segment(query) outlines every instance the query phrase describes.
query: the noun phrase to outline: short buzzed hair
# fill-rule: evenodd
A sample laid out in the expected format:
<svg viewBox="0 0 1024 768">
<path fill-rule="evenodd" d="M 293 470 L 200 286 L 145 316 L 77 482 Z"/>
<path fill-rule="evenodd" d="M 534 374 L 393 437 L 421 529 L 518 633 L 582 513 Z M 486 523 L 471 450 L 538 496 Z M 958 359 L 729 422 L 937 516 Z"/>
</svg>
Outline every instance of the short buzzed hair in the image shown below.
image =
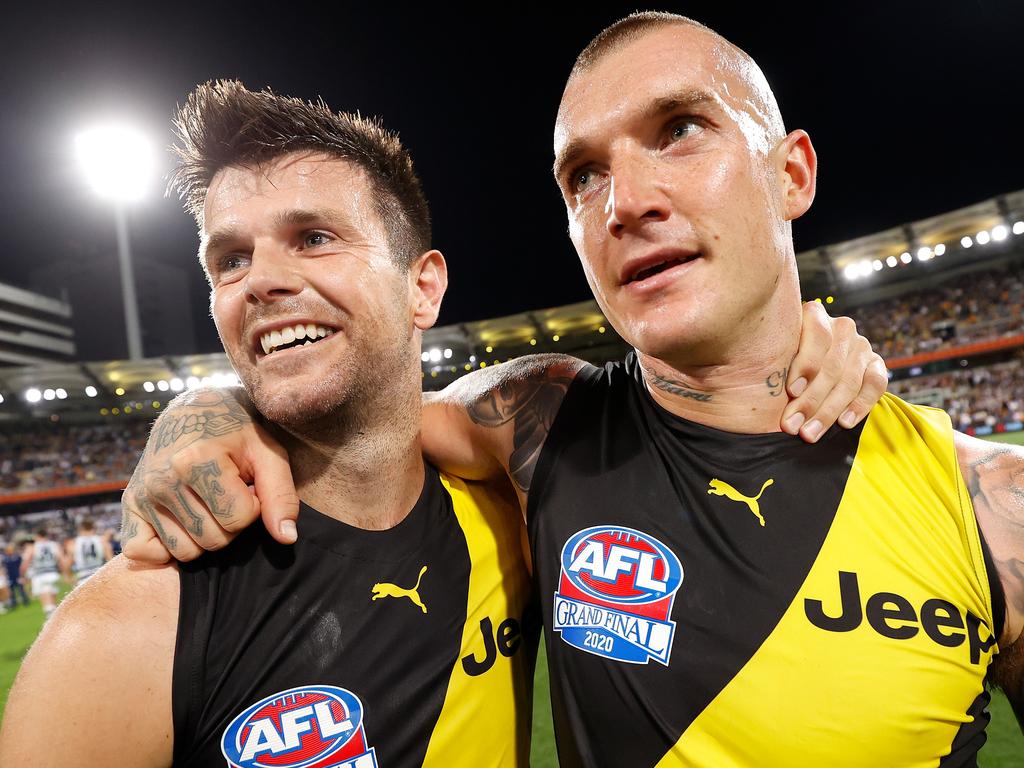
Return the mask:
<svg viewBox="0 0 1024 768">
<path fill-rule="evenodd" d="M 180 162 L 170 177 L 169 191 L 175 191 L 201 227 L 206 194 L 214 176 L 223 168 L 261 165 L 294 152 L 316 152 L 355 164 L 368 175 L 376 207 L 385 228 L 393 258 L 400 266 L 407 267 L 431 245 L 431 226 L 428 206 L 409 154 L 395 133 L 386 129 L 377 118 L 365 118 L 357 113 L 333 112 L 322 99 L 314 102 L 278 95 L 269 88 L 253 92 L 236 80 L 219 80 L 199 85 L 179 108 L 173 122 L 177 141 L 173 149 Z"/>
<path fill-rule="evenodd" d="M 594 37 L 577 57 L 570 75 L 570 79 L 589 68 L 607 54 L 641 36 L 648 31 L 662 27 L 676 25 L 685 25 L 700 28 L 717 35 L 714 31 L 702 23 L 681 15 L 667 12 L 645 11 L 631 14 L 607 27 Z"/>
<path fill-rule="evenodd" d="M 568 78 L 569 82 L 590 69 L 605 56 L 634 41 L 651 31 L 671 26 L 684 26 L 699 29 L 716 39 L 746 65 L 746 78 L 751 88 L 759 112 L 764 123 L 765 135 L 770 146 L 779 140 L 786 134 L 784 122 L 774 94 L 762 70 L 748 53 L 705 24 L 685 16 L 668 12 L 646 11 L 631 14 L 607 27 L 595 36 L 578 56 Z"/>
</svg>

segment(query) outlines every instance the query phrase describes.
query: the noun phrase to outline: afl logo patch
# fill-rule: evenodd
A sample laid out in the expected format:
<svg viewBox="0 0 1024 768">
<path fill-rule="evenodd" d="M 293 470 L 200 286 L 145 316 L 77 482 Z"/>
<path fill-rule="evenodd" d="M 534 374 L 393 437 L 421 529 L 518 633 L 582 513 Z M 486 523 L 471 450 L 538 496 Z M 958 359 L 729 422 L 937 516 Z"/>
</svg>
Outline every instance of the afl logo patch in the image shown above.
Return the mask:
<svg viewBox="0 0 1024 768">
<path fill-rule="evenodd" d="M 363 724 L 363 708 L 358 696 L 347 690 L 336 686 L 312 685 L 293 688 L 270 696 L 250 706 L 232 721 L 223 734 L 221 746 L 229 768 L 377 768 L 375 749 L 367 747 Z"/>
<path fill-rule="evenodd" d="M 625 662 L 647 664 L 651 658 L 665 665 L 669 663 L 675 624 L 670 618 L 674 597 L 683 580 L 683 569 L 677 556 L 658 539 L 635 529 L 619 526 L 596 526 L 580 531 L 568 539 L 562 549 L 559 588 L 555 594 L 553 626 L 565 642 L 583 651 Z"/>
</svg>

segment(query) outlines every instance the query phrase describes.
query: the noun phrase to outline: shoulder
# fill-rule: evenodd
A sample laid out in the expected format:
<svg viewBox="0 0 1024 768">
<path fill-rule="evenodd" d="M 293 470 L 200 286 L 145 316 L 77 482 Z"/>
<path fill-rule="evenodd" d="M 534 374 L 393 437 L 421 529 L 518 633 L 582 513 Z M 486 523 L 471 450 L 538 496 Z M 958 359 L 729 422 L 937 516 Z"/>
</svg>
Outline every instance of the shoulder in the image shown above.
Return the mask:
<svg viewBox="0 0 1024 768">
<path fill-rule="evenodd" d="M 115 753 L 120 766 L 170 765 L 172 752 L 171 679 L 177 625 L 178 575 L 174 566 L 146 567 L 118 556 L 68 596 L 44 628 L 21 667 L 10 696 L 0 737 L 0 763 L 15 765 L 75 764 L 80 766 L 109 765 Z M 60 739 L 53 738 L 52 723 L 61 722 Z"/>
<path fill-rule="evenodd" d="M 472 413 L 474 407 L 483 404 L 497 405 L 496 398 L 505 401 L 520 401 L 543 389 L 560 388 L 564 390 L 582 370 L 593 367 L 583 361 L 567 355 L 545 354 L 524 356 L 493 367 L 480 369 L 460 378 L 440 392 L 430 396 L 430 400 L 461 405 Z"/>
</svg>

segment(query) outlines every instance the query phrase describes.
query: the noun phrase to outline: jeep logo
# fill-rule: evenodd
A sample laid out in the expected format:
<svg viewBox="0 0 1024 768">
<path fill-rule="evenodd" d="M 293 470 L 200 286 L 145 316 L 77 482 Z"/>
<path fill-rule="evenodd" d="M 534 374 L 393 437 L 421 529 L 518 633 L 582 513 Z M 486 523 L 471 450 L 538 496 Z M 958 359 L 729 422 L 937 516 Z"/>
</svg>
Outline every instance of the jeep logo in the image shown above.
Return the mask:
<svg viewBox="0 0 1024 768">
<path fill-rule="evenodd" d="M 963 612 L 951 602 L 936 598 L 926 600 L 918 610 L 903 596 L 890 592 L 878 592 L 862 603 L 857 573 L 839 571 L 839 593 L 841 612 L 838 616 L 830 616 L 825 612 L 822 600 L 808 599 L 804 600 L 805 614 L 812 624 L 824 630 L 834 632 L 849 632 L 860 626 L 865 616 L 872 629 L 882 636 L 896 640 L 910 639 L 922 631 L 934 642 L 945 647 L 954 648 L 967 641 L 971 664 L 978 664 L 982 653 L 987 652 L 996 642 L 989 627 L 978 617 L 969 611 Z M 985 626 L 987 639 L 981 639 L 981 626 Z"/>
</svg>

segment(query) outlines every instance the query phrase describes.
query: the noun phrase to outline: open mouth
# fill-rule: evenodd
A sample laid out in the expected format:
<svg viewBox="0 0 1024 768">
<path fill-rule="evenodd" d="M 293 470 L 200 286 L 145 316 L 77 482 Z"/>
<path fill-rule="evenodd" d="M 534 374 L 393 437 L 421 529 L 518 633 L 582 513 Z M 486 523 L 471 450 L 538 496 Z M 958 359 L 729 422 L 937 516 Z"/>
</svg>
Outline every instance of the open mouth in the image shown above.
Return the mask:
<svg viewBox="0 0 1024 768">
<path fill-rule="evenodd" d="M 334 334 L 337 329 L 317 324 L 310 323 L 306 324 L 298 324 L 270 331 L 260 336 L 259 343 L 265 355 L 269 355 L 287 349 L 313 344 Z"/>
<path fill-rule="evenodd" d="M 655 275 L 677 266 L 690 262 L 698 258 L 699 254 L 692 255 L 673 259 L 669 259 L 646 267 L 636 272 L 632 276 L 627 282 L 630 283 L 643 281 Z"/>
</svg>

